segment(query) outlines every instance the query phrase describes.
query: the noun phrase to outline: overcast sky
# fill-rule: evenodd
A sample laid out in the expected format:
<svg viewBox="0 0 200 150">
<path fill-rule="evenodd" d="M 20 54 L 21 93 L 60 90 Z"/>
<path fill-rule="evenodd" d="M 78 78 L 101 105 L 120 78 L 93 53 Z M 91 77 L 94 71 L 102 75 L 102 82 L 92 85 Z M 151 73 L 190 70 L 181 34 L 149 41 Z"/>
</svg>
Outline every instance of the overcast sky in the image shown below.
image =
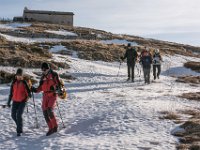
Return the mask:
<svg viewBox="0 0 200 150">
<path fill-rule="evenodd" d="M 200 0 L 0 0 L 0 11 L 1 9 L 0 17 L 7 17 L 11 18 L 14 16 L 18 16 L 22 15 L 23 9 L 26 5 L 30 9 L 50 10 L 61 11 L 70 11 L 75 13 L 75 25 L 80 26 L 91 27 L 104 30 L 109 31 L 116 33 L 124 33 L 143 36 L 157 38 L 166 40 L 198 45 L 200 46 L 200 43 L 198 39 L 200 39 Z"/>
</svg>

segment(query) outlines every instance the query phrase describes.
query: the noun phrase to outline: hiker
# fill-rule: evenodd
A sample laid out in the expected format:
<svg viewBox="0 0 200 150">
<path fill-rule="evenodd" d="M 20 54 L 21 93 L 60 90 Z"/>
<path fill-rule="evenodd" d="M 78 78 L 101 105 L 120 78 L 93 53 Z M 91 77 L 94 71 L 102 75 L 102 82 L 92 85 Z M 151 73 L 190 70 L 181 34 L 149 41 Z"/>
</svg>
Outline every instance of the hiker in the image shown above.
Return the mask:
<svg viewBox="0 0 200 150">
<path fill-rule="evenodd" d="M 140 64 L 141 63 L 143 68 L 144 78 L 145 84 L 150 84 L 150 73 L 151 69 L 152 59 L 151 52 L 150 54 L 149 48 L 148 48 L 144 47 L 146 48 L 141 52 L 140 60 Z"/>
<path fill-rule="evenodd" d="M 20 68 L 18 68 L 16 73 L 11 85 L 9 98 L 8 99 L 7 106 L 10 107 L 11 105 L 11 99 L 12 101 L 12 105 L 11 114 L 12 118 L 16 124 L 16 126 L 17 136 L 21 136 L 21 135 L 23 132 L 23 118 L 22 118 L 25 107 L 27 102 L 30 97 L 31 99 L 31 93 L 27 83 L 24 79 L 23 74 L 23 70 Z"/>
<path fill-rule="evenodd" d="M 128 77 L 127 81 L 129 81 L 131 78 L 133 83 L 134 81 L 134 72 L 135 64 L 137 60 L 138 55 L 136 50 L 135 49 L 131 47 L 131 43 L 128 43 L 125 54 L 123 57 L 121 57 L 122 60 L 127 59 L 127 65 L 128 73 Z"/>
<path fill-rule="evenodd" d="M 49 64 L 44 62 L 41 66 L 41 71 L 42 69 L 43 74 L 40 80 L 39 86 L 36 88 L 32 86 L 32 91 L 36 93 L 43 91 L 43 95 L 42 108 L 44 117 L 49 129 L 47 133 L 46 132 L 46 136 L 48 136 L 56 132 L 57 132 L 58 126 L 56 118 L 53 110 L 56 104 L 57 96 L 58 96 L 57 91 L 60 91 L 60 83 L 58 74 L 51 69 L 49 65 Z"/>
<path fill-rule="evenodd" d="M 161 71 L 161 66 L 162 58 L 160 54 L 159 49 L 155 49 L 153 57 L 153 73 L 154 79 L 155 81 L 157 77 L 159 80 L 159 78 Z"/>
</svg>

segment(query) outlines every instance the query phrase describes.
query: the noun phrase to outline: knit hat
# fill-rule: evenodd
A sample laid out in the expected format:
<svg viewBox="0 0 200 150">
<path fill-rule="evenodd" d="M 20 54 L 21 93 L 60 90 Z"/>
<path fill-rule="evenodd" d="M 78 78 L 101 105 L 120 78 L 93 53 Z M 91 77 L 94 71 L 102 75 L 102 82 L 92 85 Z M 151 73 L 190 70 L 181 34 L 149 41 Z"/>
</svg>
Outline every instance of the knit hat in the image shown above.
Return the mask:
<svg viewBox="0 0 200 150">
<path fill-rule="evenodd" d="M 18 68 L 16 72 L 16 75 L 18 75 L 22 76 L 23 75 L 23 71 L 22 68 Z"/>
<path fill-rule="evenodd" d="M 131 43 L 128 43 L 127 47 L 131 47 Z"/>
<path fill-rule="evenodd" d="M 43 62 L 41 66 L 42 71 L 44 69 L 45 70 L 50 69 L 50 67 L 48 63 L 44 62 Z"/>
</svg>

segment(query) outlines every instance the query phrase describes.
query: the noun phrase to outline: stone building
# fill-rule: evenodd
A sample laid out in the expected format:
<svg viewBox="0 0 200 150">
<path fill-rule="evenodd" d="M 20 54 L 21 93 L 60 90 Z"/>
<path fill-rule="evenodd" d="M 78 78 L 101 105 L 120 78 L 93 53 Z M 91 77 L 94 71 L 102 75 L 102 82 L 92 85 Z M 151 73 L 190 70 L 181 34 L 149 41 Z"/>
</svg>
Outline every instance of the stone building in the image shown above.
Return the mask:
<svg viewBox="0 0 200 150">
<path fill-rule="evenodd" d="M 61 24 L 71 26 L 73 26 L 73 19 L 74 13 L 72 12 L 66 12 L 50 11 L 33 10 L 29 10 L 29 9 L 25 7 L 24 9 L 23 16 L 23 21 L 38 22 L 43 22 L 57 24 Z M 20 17 L 14 17 L 13 21 L 21 20 Z"/>
</svg>

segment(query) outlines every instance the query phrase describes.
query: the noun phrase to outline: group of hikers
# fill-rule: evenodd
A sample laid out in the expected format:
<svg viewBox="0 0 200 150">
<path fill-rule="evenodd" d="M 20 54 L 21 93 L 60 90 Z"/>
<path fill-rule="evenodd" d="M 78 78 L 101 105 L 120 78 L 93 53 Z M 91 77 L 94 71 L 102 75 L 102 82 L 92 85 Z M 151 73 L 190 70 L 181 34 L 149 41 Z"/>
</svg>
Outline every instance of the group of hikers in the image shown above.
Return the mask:
<svg viewBox="0 0 200 150">
<path fill-rule="evenodd" d="M 11 100 L 12 104 L 11 114 L 12 118 L 16 124 L 16 128 L 17 136 L 21 136 L 23 132 L 23 118 L 22 118 L 28 99 L 35 93 L 43 92 L 43 96 L 42 107 L 43 115 L 47 124 L 49 129 L 45 136 L 48 136 L 56 132 L 58 128 L 58 124 L 55 115 L 54 110 L 58 96 L 61 96 L 65 93 L 61 89 L 61 81 L 57 73 L 51 69 L 50 65 L 44 62 L 41 66 L 42 76 L 40 80 L 39 85 L 37 88 L 33 86 L 29 86 L 24 78 L 24 73 L 21 68 L 17 69 L 16 73 L 11 85 L 9 98 L 6 106 L 11 107 Z M 136 49 L 132 48 L 130 43 L 129 43 L 126 50 L 125 55 L 121 58 L 122 60 L 127 59 L 128 73 L 128 82 L 131 78 L 134 83 L 134 69 L 138 58 L 143 68 L 144 76 L 144 80 L 146 84 L 150 84 L 150 76 L 151 66 L 153 63 L 153 73 L 154 79 L 159 78 L 161 70 L 161 64 L 162 58 L 160 54 L 158 49 L 155 50 L 153 56 L 151 54 L 149 48 L 145 48 L 139 56 Z"/>
<path fill-rule="evenodd" d="M 142 51 L 140 55 L 139 56 L 135 48 L 131 47 L 131 45 L 132 44 L 128 43 L 125 54 L 122 58 L 121 56 L 121 60 L 127 59 L 128 78 L 127 81 L 132 80 L 133 83 L 134 81 L 134 72 L 136 63 L 139 59 L 139 62 L 142 66 L 143 69 L 144 79 L 145 84 L 150 84 L 150 77 L 151 67 L 153 64 L 153 72 L 154 80 L 159 79 L 159 78 L 161 71 L 161 62 L 163 61 L 161 55 L 159 51 L 159 49 L 155 49 L 154 52 L 154 54 L 152 55 L 149 48 L 147 47 L 145 47 Z"/>
<path fill-rule="evenodd" d="M 51 69 L 48 63 L 42 63 L 41 68 L 43 74 L 40 80 L 39 85 L 37 88 L 33 86 L 28 86 L 27 82 L 24 78 L 24 74 L 22 69 L 21 68 L 17 69 L 15 76 L 11 85 L 9 98 L 8 99 L 7 106 L 11 108 L 11 100 L 12 102 L 11 116 L 14 121 L 16 125 L 17 136 L 21 136 L 23 132 L 23 120 L 22 116 L 27 102 L 29 98 L 31 98 L 33 92 L 36 93 L 43 92 L 43 96 L 42 107 L 44 117 L 47 124 L 49 128 L 48 133 L 47 131 L 46 136 L 48 136 L 56 132 L 57 132 L 58 126 L 56 118 L 53 110 L 56 104 L 56 102 L 58 95 L 62 95 L 61 85 L 60 80 L 58 74 Z"/>
</svg>

